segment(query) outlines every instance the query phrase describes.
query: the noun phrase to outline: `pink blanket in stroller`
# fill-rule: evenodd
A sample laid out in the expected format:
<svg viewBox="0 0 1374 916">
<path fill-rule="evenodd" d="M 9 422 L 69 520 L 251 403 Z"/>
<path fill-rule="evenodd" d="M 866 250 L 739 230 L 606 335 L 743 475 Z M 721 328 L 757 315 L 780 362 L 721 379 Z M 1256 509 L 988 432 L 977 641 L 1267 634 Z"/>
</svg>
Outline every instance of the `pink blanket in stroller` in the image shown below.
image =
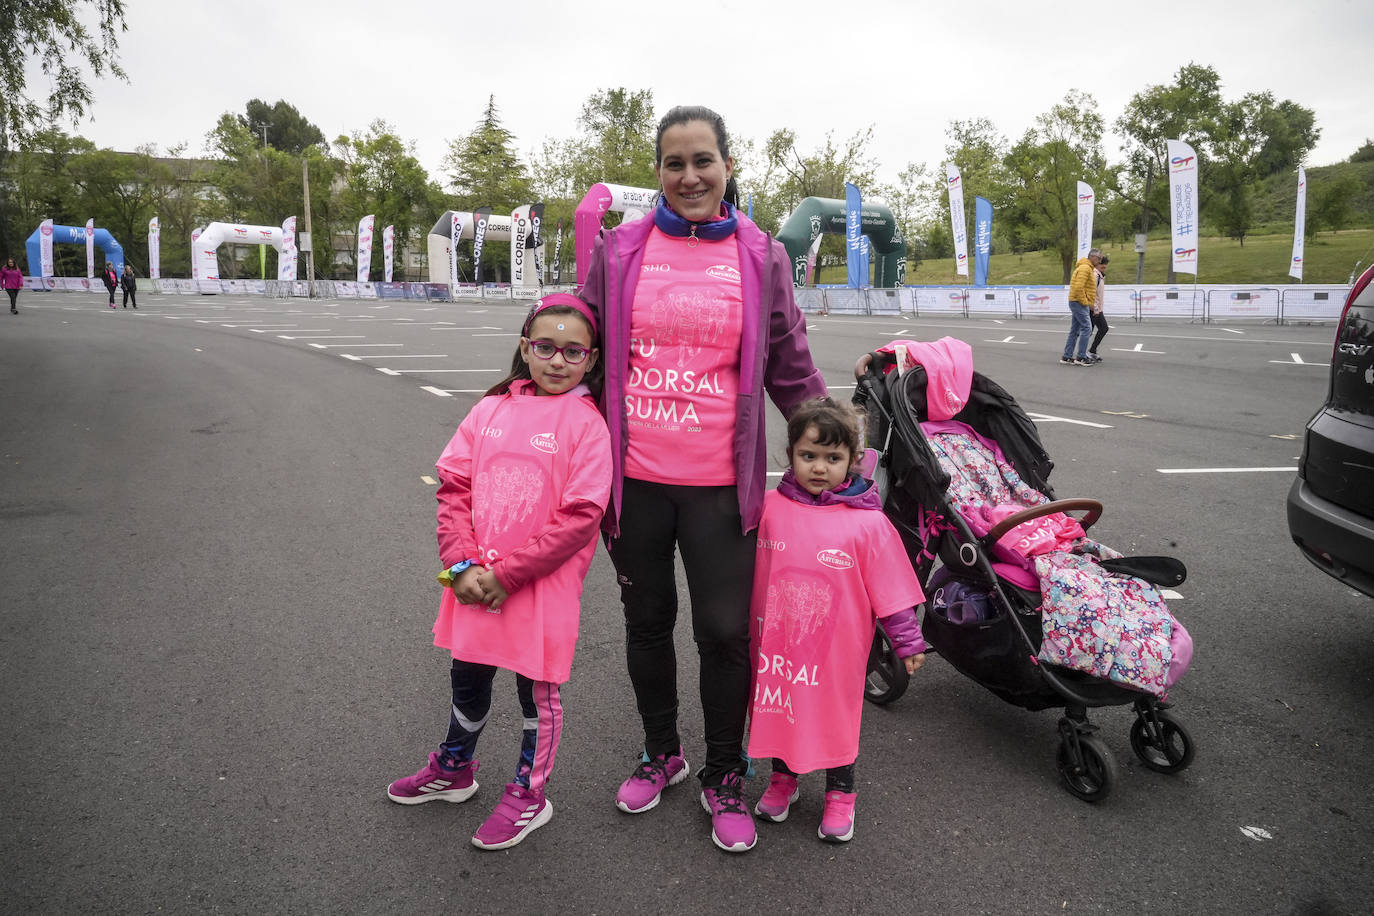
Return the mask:
<svg viewBox="0 0 1374 916">
<path fill-rule="evenodd" d="M 1039 579 L 1043 640 L 1038 659 L 1161 696 L 1181 674 L 1187 658 L 1173 659 L 1187 635 L 1170 614 L 1157 588 L 1139 578 L 1108 572 L 1096 560 L 1120 557 L 1120 553 L 1087 537 L 1076 521 L 1061 512 L 1016 528 L 997 543 L 999 575 L 1008 567 L 1034 572 L 1034 579 L 1026 576 L 1027 585 Z M 922 423 L 923 430 L 944 471 L 952 478 L 946 498 L 979 537 L 1012 511 L 1049 502 L 1043 494 L 1024 483 L 993 441 L 986 440 L 964 424 L 952 421 Z"/>
</svg>

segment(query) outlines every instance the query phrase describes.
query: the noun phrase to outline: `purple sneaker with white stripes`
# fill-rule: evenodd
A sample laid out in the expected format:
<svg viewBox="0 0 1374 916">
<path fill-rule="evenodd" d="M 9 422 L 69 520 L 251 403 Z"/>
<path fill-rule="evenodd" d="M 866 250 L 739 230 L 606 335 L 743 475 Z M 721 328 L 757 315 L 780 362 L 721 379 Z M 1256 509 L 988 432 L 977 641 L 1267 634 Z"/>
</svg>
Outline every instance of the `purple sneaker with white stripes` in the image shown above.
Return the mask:
<svg viewBox="0 0 1374 916">
<path fill-rule="evenodd" d="M 530 833 L 547 823 L 553 816 L 553 805 L 541 792 L 537 793 L 517 783 L 509 783 L 495 809 L 472 837 L 472 844 L 480 849 L 493 850 L 505 849 L 517 845 Z"/>
<path fill-rule="evenodd" d="M 454 769 L 443 766 L 438 752 L 431 752 L 427 765 L 413 775 L 396 780 L 388 786 L 387 793 L 389 799 L 400 804 L 412 805 L 434 800 L 461 803 L 469 799 L 478 789 L 474 776 L 479 766 L 475 760 Z"/>
</svg>

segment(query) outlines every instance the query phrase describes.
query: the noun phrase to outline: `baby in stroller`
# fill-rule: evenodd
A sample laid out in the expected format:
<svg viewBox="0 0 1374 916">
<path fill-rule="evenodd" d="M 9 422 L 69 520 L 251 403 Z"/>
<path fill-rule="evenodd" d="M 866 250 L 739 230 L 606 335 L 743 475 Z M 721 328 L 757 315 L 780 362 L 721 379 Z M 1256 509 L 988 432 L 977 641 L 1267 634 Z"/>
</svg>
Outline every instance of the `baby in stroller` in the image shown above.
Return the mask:
<svg viewBox="0 0 1374 916">
<path fill-rule="evenodd" d="M 971 351 L 962 341 L 948 338 L 933 342 L 895 341 L 865 358 L 855 398 L 870 414 L 870 442 L 881 449 L 879 484 L 884 487 L 884 509 L 900 533 L 930 602 L 922 625 L 928 641 L 955 668 L 1005 700 L 1031 710 L 1063 706 L 1057 766 L 1068 790 L 1090 802 L 1106 797 L 1116 777 L 1115 760 L 1086 718 L 1088 707 L 1132 704 L 1136 713 L 1130 744 L 1148 768 L 1175 773 L 1192 762 L 1192 740 L 1163 700 L 1191 659 L 1191 640 L 1166 607 L 1157 587 L 1181 584 L 1187 572 L 1171 557 L 1125 557 L 1086 536 L 1103 509 L 1096 500 L 1055 500 L 1048 478 L 1053 466 L 1030 419 L 1000 386 L 973 370 Z M 869 700 L 892 701 L 904 688 L 899 672 L 876 643 L 868 681 Z M 1067 514 L 1085 510 L 1081 520 Z"/>
</svg>

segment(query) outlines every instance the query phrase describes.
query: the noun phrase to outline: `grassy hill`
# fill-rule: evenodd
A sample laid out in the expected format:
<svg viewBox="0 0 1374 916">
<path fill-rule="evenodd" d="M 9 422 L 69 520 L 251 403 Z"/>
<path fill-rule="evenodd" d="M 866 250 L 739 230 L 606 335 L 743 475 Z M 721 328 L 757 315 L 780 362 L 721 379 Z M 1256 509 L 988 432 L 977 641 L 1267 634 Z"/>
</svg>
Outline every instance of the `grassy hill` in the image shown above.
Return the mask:
<svg viewBox="0 0 1374 916">
<path fill-rule="evenodd" d="M 1247 237 L 1243 247 L 1235 240 L 1217 237 L 1203 237 L 1200 241 L 1198 282 L 1210 284 L 1284 284 L 1297 282 L 1287 276 L 1292 240 L 1291 228 L 1285 233 Z M 1365 267 L 1374 259 L 1374 229 L 1354 229 L 1307 236 L 1304 255 L 1304 283 L 1346 283 L 1358 260 Z M 1062 269 L 1057 256 L 1051 252 L 1033 252 L 1023 255 L 994 253 L 989 263 L 989 283 L 993 285 L 1062 284 Z M 968 285 L 972 279 L 957 277 L 951 260 L 921 262 L 914 271 L 909 268 L 906 282 L 910 285 Z M 1110 258 L 1108 282 L 1123 285 L 1136 282 L 1137 257 L 1130 244 L 1104 246 Z M 1168 238 L 1152 238 L 1147 245 L 1142 282 L 1157 285 L 1166 282 L 1170 248 Z M 843 284 L 846 280 L 845 266 L 823 268 L 821 282 Z M 1179 282 L 1192 283 L 1192 275 L 1182 274 Z"/>
</svg>

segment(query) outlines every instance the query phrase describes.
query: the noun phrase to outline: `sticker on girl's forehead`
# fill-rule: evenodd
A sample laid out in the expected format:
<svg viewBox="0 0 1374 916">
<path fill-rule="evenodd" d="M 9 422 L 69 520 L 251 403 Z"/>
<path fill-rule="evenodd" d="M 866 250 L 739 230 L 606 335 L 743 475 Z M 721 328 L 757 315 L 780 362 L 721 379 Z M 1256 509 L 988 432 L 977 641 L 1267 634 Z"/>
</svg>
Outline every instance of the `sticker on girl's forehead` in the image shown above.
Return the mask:
<svg viewBox="0 0 1374 916">
<path fill-rule="evenodd" d="M 565 325 L 561 323 L 560 322 L 557 326 L 557 330 L 561 330 L 559 331 L 565 330 Z"/>
</svg>

